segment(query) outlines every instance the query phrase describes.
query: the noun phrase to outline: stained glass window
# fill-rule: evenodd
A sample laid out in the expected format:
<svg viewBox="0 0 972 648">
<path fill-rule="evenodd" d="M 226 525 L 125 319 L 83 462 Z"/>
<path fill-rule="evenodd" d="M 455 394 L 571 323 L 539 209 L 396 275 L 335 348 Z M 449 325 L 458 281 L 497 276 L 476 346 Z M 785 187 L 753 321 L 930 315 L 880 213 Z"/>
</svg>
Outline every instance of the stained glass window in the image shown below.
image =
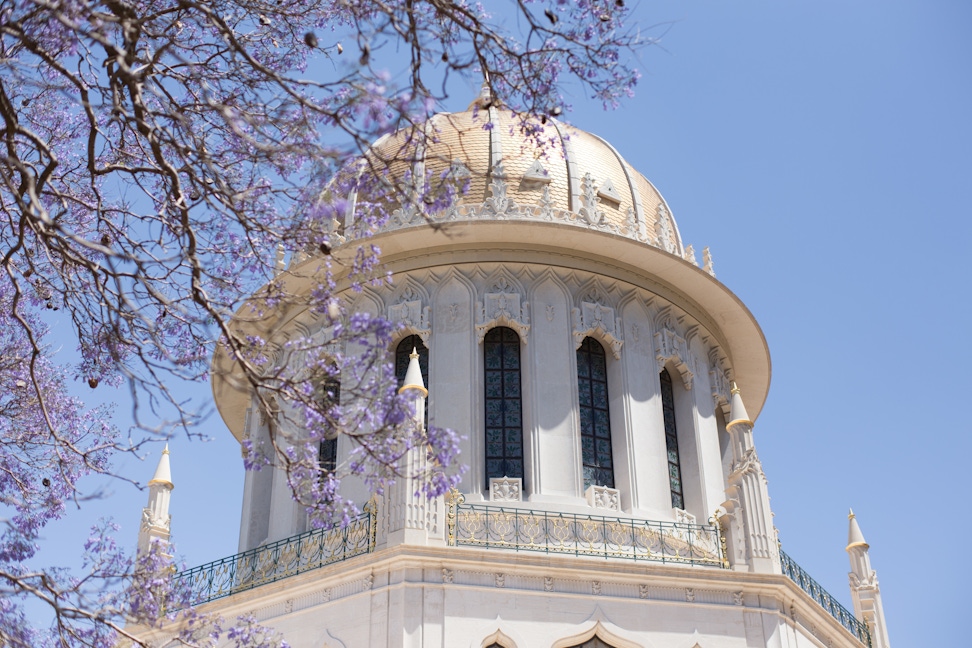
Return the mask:
<svg viewBox="0 0 972 648">
<path fill-rule="evenodd" d="M 602 345 L 588 336 L 577 351 L 577 362 L 580 422 L 584 484 L 585 489 L 591 485 L 614 487 L 613 461 L 612 454 L 606 362 L 606 357 Z"/>
<path fill-rule="evenodd" d="M 484 338 L 485 396 L 485 436 L 486 480 L 499 477 L 523 478 L 523 452 L 521 404 L 520 339 L 516 332 L 507 327 L 498 327 L 490 330 Z"/>
<path fill-rule="evenodd" d="M 671 494 L 672 507 L 684 509 L 684 502 L 681 478 L 677 438 L 676 421 L 672 380 L 667 369 L 663 369 L 660 376 L 663 415 L 667 453 L 667 460 Z"/>
<path fill-rule="evenodd" d="M 429 350 L 424 344 L 421 337 L 417 335 L 409 335 L 399 342 L 396 348 L 395 361 L 395 367 L 397 383 L 399 387 L 403 385 L 404 380 L 410 360 L 409 357 L 413 349 L 417 350 L 419 363 L 424 385 L 428 388 L 429 384 L 428 368 L 429 366 Z M 425 425 L 428 426 L 428 407 L 425 410 Z"/>
<path fill-rule="evenodd" d="M 336 467 L 337 457 L 337 438 L 321 440 L 319 448 L 319 465 L 322 471 L 326 473 L 333 471 Z M 340 396 L 341 384 L 339 379 L 331 377 L 325 380 L 321 385 L 320 390 L 322 407 L 325 411 L 332 406 L 340 403 Z"/>
</svg>

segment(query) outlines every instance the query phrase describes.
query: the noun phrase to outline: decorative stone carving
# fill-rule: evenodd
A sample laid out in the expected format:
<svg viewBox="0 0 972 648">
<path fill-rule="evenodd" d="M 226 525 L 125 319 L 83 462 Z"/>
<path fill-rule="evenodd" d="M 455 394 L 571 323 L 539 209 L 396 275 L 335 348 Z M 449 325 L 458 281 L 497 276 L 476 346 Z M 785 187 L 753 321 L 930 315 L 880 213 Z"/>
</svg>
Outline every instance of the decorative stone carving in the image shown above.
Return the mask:
<svg viewBox="0 0 972 648">
<path fill-rule="evenodd" d="M 692 588 L 687 588 L 685 592 L 686 596 L 686 602 L 691 603 L 695 601 L 695 590 Z"/>
<path fill-rule="evenodd" d="M 606 179 L 597 189 L 597 193 L 598 197 L 604 200 L 618 204 L 620 204 L 622 199 L 620 195 L 615 188 L 612 181 L 610 179 Z"/>
<path fill-rule="evenodd" d="M 554 220 L 555 215 L 553 199 L 550 194 L 549 185 L 544 185 L 542 191 L 539 203 L 539 210 L 537 214 L 542 220 L 549 221 Z"/>
<path fill-rule="evenodd" d="M 708 246 L 703 249 L 703 270 L 709 274 L 714 277 L 716 276 L 714 270 L 712 255 L 709 247 Z"/>
<path fill-rule="evenodd" d="M 287 599 L 285 602 L 284 609 L 285 614 L 289 614 L 293 612 L 293 606 L 294 602 L 292 598 L 291 599 Z"/>
<path fill-rule="evenodd" d="M 146 507 L 142 511 L 142 515 L 140 528 L 146 530 L 156 530 L 158 529 L 169 530 L 171 522 L 171 515 L 158 516 L 152 508 Z"/>
<path fill-rule="evenodd" d="M 539 159 L 534 161 L 522 177 L 520 190 L 529 190 L 539 188 L 540 185 L 546 185 L 551 182 L 551 178 Z"/>
<path fill-rule="evenodd" d="M 694 247 L 693 245 L 687 245 L 684 252 L 683 258 L 690 263 L 698 267 L 698 261 L 697 263 Z"/>
<path fill-rule="evenodd" d="M 471 174 L 467 166 L 461 161 L 457 159 L 454 159 L 451 164 L 447 177 L 454 179 L 460 179 L 469 178 Z"/>
<path fill-rule="evenodd" d="M 740 459 L 731 465 L 729 478 L 749 474 L 753 474 L 758 476 L 762 476 L 762 471 L 761 464 L 758 458 L 755 447 L 751 445 L 744 453 Z"/>
<path fill-rule="evenodd" d="M 454 571 L 447 568 L 442 568 L 442 577 L 443 583 L 448 584 L 452 584 L 454 581 Z"/>
<path fill-rule="evenodd" d="M 431 333 L 430 318 L 431 308 L 423 304 L 422 296 L 409 286 L 405 290 L 397 302 L 388 307 L 388 318 L 390 322 L 401 324 L 406 334 L 418 335 L 426 346 Z"/>
<path fill-rule="evenodd" d="M 692 524 L 696 524 L 696 516 L 682 509 L 678 508 L 673 508 L 675 516 L 675 520 L 677 523 Z"/>
<path fill-rule="evenodd" d="M 649 586 L 645 584 L 639 584 L 639 596 L 641 599 L 645 599 L 649 598 Z"/>
<path fill-rule="evenodd" d="M 593 179 L 590 173 L 586 173 L 582 180 L 581 208 L 577 212 L 582 222 L 591 227 L 603 226 L 605 222 L 605 215 L 599 208 L 600 199 L 597 194 Z"/>
<path fill-rule="evenodd" d="M 602 587 L 600 581 L 592 581 L 592 594 L 596 596 L 600 596 L 602 592 Z"/>
<path fill-rule="evenodd" d="M 518 207 L 514 201 L 507 196 L 506 172 L 501 161 L 492 167 L 491 175 L 491 181 L 489 187 L 490 195 L 483 203 L 483 214 L 501 219 L 505 218 L 509 214 L 513 214 L 518 211 Z"/>
<path fill-rule="evenodd" d="M 521 304 L 521 296 L 517 289 L 511 285 L 505 279 L 501 279 L 490 291 L 486 293 L 480 306 L 479 323 L 476 327 L 479 342 L 482 343 L 487 332 L 491 329 L 498 326 L 505 326 L 515 330 L 518 334 L 522 343 L 526 344 L 528 331 L 530 327 L 529 316 L 529 305 L 526 301 Z"/>
<path fill-rule="evenodd" d="M 732 596 L 734 605 L 738 606 L 742 606 L 744 603 L 744 595 L 742 591 L 734 592 L 733 591 Z"/>
<path fill-rule="evenodd" d="M 598 337 L 609 345 L 615 359 L 620 359 L 620 353 L 623 342 L 621 338 L 622 327 L 620 318 L 616 318 L 614 309 L 594 302 L 582 301 L 580 308 L 573 308 L 572 311 L 574 328 L 573 333 L 575 348 L 580 348 L 585 338 L 589 336 Z"/>
<path fill-rule="evenodd" d="M 553 581 L 552 577 L 544 577 L 543 587 L 545 592 L 549 592 L 553 590 Z"/>
<path fill-rule="evenodd" d="M 664 203 L 659 203 L 657 210 L 657 216 L 655 226 L 658 247 L 668 252 L 673 254 L 677 252 L 677 248 L 673 240 L 671 218 Z"/>
<path fill-rule="evenodd" d="M 594 508 L 621 511 L 620 500 L 620 490 L 604 486 L 590 485 L 585 492 L 585 496 L 589 505 Z"/>
<path fill-rule="evenodd" d="M 505 574 L 501 573 L 497 573 L 495 576 L 495 586 L 498 588 L 505 588 Z"/>
<path fill-rule="evenodd" d="M 490 501 L 497 502 L 518 502 L 522 501 L 522 478 L 516 478 L 502 477 L 500 478 L 489 478 L 489 485 Z"/>
<path fill-rule="evenodd" d="M 722 409 L 723 413 L 728 421 L 730 414 L 731 405 L 730 394 L 730 381 L 725 371 L 720 366 L 721 362 L 717 361 L 712 364 L 709 371 L 709 375 L 714 406 L 718 409 Z"/>
<path fill-rule="evenodd" d="M 640 231 L 640 227 L 634 209 L 629 206 L 625 213 L 625 220 L 626 234 L 630 237 L 643 242 L 646 240 L 644 234 Z"/>
<path fill-rule="evenodd" d="M 374 574 L 368 574 L 363 580 L 362 584 L 365 591 L 373 589 L 374 579 Z"/>
<path fill-rule="evenodd" d="M 654 334 L 656 358 L 660 368 L 671 362 L 679 372 L 685 389 L 691 390 L 694 376 L 691 370 L 691 356 L 687 342 L 671 328 L 667 325 Z"/>
</svg>

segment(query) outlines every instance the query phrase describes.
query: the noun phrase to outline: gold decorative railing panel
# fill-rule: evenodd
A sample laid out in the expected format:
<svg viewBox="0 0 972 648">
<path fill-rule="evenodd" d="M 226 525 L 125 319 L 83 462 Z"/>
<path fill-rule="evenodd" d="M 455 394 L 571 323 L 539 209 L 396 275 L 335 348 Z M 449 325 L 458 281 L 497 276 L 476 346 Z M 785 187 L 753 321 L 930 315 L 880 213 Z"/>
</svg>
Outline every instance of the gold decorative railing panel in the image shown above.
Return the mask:
<svg viewBox="0 0 972 648">
<path fill-rule="evenodd" d="M 727 567 L 719 526 L 654 521 L 498 507 L 463 503 L 461 495 L 453 494 L 449 501 L 448 521 L 449 543 L 454 546 L 470 546 L 573 555 Z"/>
</svg>

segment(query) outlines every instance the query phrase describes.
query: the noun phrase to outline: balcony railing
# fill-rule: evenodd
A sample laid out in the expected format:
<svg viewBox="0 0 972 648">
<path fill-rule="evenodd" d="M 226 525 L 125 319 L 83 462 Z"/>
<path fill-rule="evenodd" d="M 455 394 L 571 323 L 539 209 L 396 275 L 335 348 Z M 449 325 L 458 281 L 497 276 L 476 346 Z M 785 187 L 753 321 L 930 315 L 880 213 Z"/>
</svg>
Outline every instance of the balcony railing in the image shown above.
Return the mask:
<svg viewBox="0 0 972 648">
<path fill-rule="evenodd" d="M 649 521 L 590 515 L 561 513 L 463 503 L 461 494 L 452 497 L 449 504 L 448 521 L 449 544 L 455 546 L 469 546 L 549 553 L 711 566 L 729 568 L 720 526 Z"/>
<path fill-rule="evenodd" d="M 866 624 L 859 620 L 830 594 L 816 581 L 781 549 L 780 553 L 781 565 L 783 573 L 796 583 L 820 605 L 859 640 L 866 646 L 871 647 L 871 638 L 869 629 Z"/>
<path fill-rule="evenodd" d="M 175 574 L 173 581 L 173 592 L 179 608 L 198 605 L 354 557 L 374 551 L 376 536 L 376 520 L 375 509 L 372 505 L 367 507 L 365 512 L 354 518 L 343 528 L 320 529 L 306 532 Z"/>
</svg>

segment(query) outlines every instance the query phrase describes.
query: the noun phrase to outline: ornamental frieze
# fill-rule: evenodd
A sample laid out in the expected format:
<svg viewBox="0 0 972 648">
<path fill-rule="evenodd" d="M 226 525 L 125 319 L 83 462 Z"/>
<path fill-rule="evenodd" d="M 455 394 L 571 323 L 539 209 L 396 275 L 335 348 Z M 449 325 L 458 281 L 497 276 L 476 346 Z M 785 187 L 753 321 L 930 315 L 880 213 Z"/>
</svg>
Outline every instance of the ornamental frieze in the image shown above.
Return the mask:
<svg viewBox="0 0 972 648">
<path fill-rule="evenodd" d="M 615 359 L 620 359 L 620 352 L 623 344 L 621 319 L 615 316 L 614 309 L 596 302 L 582 301 L 580 308 L 572 308 L 573 326 L 573 335 L 575 343 L 575 348 L 580 348 L 585 338 L 591 336 L 602 340 L 609 345 Z"/>
</svg>

